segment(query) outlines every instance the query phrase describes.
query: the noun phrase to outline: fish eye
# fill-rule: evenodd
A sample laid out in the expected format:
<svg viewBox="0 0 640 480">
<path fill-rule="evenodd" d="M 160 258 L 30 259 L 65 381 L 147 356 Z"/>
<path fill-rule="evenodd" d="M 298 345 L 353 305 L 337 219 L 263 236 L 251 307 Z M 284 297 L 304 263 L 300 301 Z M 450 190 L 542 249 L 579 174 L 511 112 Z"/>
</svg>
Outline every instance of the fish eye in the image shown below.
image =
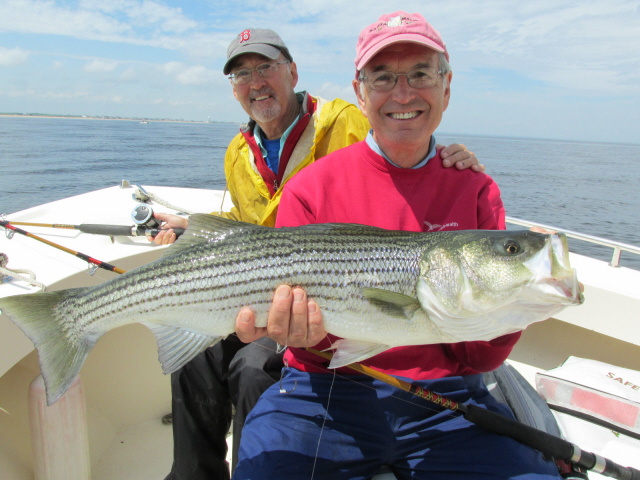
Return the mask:
<svg viewBox="0 0 640 480">
<path fill-rule="evenodd" d="M 516 255 L 520 253 L 521 252 L 521 248 L 519 244 L 515 241 L 513 240 L 507 240 L 504 245 L 504 251 L 509 255 Z"/>
</svg>

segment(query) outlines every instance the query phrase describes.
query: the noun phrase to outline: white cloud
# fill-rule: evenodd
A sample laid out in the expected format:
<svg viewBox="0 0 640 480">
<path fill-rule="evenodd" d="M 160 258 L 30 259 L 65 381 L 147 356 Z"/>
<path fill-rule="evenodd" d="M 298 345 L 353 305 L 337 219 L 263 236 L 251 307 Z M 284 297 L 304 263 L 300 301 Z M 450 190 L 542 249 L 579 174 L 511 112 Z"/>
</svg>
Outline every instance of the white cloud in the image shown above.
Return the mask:
<svg viewBox="0 0 640 480">
<path fill-rule="evenodd" d="M 473 10 L 473 15 L 458 16 L 447 29 L 445 38 L 456 55 L 451 57 L 455 72 L 456 65 L 497 68 L 519 72 L 522 76 L 547 82 L 552 85 L 568 89 L 578 89 L 586 92 L 626 94 L 629 90 L 629 75 L 639 80 L 638 47 L 640 40 L 640 31 L 637 27 L 640 16 L 638 2 L 626 0 L 593 1 L 576 4 L 542 0 L 534 3 L 528 2 L 515 3 L 499 1 L 490 2 L 491 7 L 488 12 L 483 8 Z M 606 84 L 607 92 L 601 91 Z"/>
<path fill-rule="evenodd" d="M 115 106 L 119 96 L 128 108 L 151 105 L 159 98 L 163 100 L 154 111 L 161 112 L 164 107 L 171 118 L 182 104 L 181 116 L 188 117 L 191 110 L 211 108 L 212 119 L 246 119 L 221 72 L 228 44 L 237 32 L 249 27 L 274 28 L 288 44 L 300 72 L 298 87 L 327 98 L 341 97 L 354 102 L 351 84 L 356 39 L 360 30 L 383 14 L 394 11 L 421 12 L 442 34 L 450 50 L 454 72 L 452 108 L 446 115 L 447 125 L 459 125 L 464 114 L 473 118 L 468 125 L 485 118 L 480 127 L 500 133 L 513 126 L 529 131 L 554 128 L 554 119 L 564 118 L 565 111 L 593 112 L 591 123 L 607 137 L 617 134 L 613 113 L 599 121 L 597 111 L 620 109 L 618 130 L 626 130 L 640 101 L 640 5 L 638 0 L 587 0 L 581 3 L 553 0 L 517 3 L 510 0 L 455 0 L 440 2 L 433 0 L 389 0 L 362 7 L 362 3 L 339 0 L 283 0 L 278 2 L 217 0 L 185 1 L 175 0 L 0 0 L 0 66 L 12 65 L 11 76 L 0 76 L 0 87 L 5 91 L 55 92 L 73 98 L 83 91 L 87 102 L 101 94 Z M 549 118 L 543 122 L 531 115 L 537 105 Z M 48 68 L 49 77 L 33 74 L 37 68 Z M 208 100 L 214 106 L 202 106 Z"/>
<path fill-rule="evenodd" d="M 351 85 L 346 86 L 333 83 L 329 82 L 325 82 L 316 90 L 312 92 L 314 95 L 318 95 L 326 99 L 341 98 L 352 103 L 356 104 L 356 99 L 354 91 Z"/>
<path fill-rule="evenodd" d="M 119 62 L 113 61 L 96 59 L 87 63 L 83 68 L 84 71 L 90 73 L 100 73 L 111 72 L 117 68 Z"/>
<path fill-rule="evenodd" d="M 73 38 L 144 45 L 155 45 L 165 48 L 178 48 L 183 45 L 183 39 L 170 37 L 175 34 L 183 34 L 198 25 L 197 21 L 190 19 L 183 14 L 181 9 L 176 7 L 168 7 L 162 3 L 146 0 L 81 0 L 77 5 L 59 4 L 51 0 L 3 0 L 0 4 L 0 32 L 16 32 L 42 35 L 47 34 L 66 36 Z"/>
<path fill-rule="evenodd" d="M 177 7 L 169 7 L 160 2 L 148 0 L 139 1 L 137 0 L 83 0 L 78 3 L 81 10 L 90 11 L 99 11 L 112 16 L 119 16 L 129 19 L 132 24 L 143 26 L 155 25 L 159 27 L 161 31 L 169 32 L 182 33 L 197 26 L 197 21 L 190 19 L 184 15 L 181 8 Z"/>
<path fill-rule="evenodd" d="M 140 76 L 138 71 L 135 67 L 130 67 L 126 69 L 119 75 L 118 79 L 124 82 L 135 82 L 140 80 Z"/>
<path fill-rule="evenodd" d="M 121 35 L 130 29 L 126 24 L 99 13 L 81 9 L 75 10 L 56 5 L 54 1 L 32 0 L 8 0 L 0 4 L 0 31 L 42 34 L 52 34 L 70 36 L 77 38 L 89 38 L 96 39 Z"/>
<path fill-rule="evenodd" d="M 211 85 L 219 76 L 219 72 L 208 69 L 200 65 L 197 65 L 188 67 L 178 74 L 177 78 L 180 83 L 184 85 L 200 86 L 201 85 Z"/>
<path fill-rule="evenodd" d="M 181 62 L 167 62 L 160 67 L 161 71 L 167 75 L 171 76 L 174 80 L 183 85 L 192 86 L 202 86 L 211 85 L 218 80 L 220 76 L 220 72 L 205 67 L 201 65 L 187 65 Z"/>
<path fill-rule="evenodd" d="M 0 47 L 0 66 L 15 66 L 20 65 L 26 62 L 29 56 L 29 52 L 18 47 L 12 49 Z"/>
<path fill-rule="evenodd" d="M 171 75 L 175 75 L 180 73 L 184 68 L 184 64 L 180 62 L 174 61 L 170 62 L 168 62 L 162 65 L 161 68 L 164 73 Z"/>
</svg>

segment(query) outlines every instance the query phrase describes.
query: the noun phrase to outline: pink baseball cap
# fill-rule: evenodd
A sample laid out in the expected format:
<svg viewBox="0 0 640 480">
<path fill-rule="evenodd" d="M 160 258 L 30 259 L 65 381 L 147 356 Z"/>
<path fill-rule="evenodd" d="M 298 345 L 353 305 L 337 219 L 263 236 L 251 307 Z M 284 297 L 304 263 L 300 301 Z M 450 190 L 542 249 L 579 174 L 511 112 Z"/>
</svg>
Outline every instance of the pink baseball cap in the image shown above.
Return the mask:
<svg viewBox="0 0 640 480">
<path fill-rule="evenodd" d="M 400 11 L 389 14 L 383 15 L 374 23 L 364 28 L 361 32 L 357 41 L 355 63 L 356 71 L 360 71 L 376 54 L 386 47 L 394 43 L 407 42 L 422 44 L 438 52 L 443 53 L 448 61 L 449 57 L 446 46 L 439 33 L 419 13 L 408 13 Z"/>
</svg>

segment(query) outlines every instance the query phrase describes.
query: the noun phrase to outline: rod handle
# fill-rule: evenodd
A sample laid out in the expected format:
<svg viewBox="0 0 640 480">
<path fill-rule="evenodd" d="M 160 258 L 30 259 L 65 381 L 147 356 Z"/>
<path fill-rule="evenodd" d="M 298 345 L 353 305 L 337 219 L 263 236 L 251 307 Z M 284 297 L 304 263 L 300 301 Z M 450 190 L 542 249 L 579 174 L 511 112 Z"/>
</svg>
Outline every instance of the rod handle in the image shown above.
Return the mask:
<svg viewBox="0 0 640 480">
<path fill-rule="evenodd" d="M 521 423 L 499 414 L 478 406 L 466 404 L 460 409 L 466 419 L 488 431 L 498 434 L 508 436 L 553 458 L 567 461 L 600 474 L 622 480 L 640 480 L 640 471 L 634 468 L 621 466 L 612 461 L 589 452 L 582 451 L 570 442 L 545 432 Z"/>
<path fill-rule="evenodd" d="M 159 233 L 161 229 L 155 228 L 151 229 L 143 229 L 145 235 L 154 237 Z M 181 236 L 184 233 L 185 229 L 177 228 L 176 228 L 171 229 L 174 231 L 177 237 Z M 142 228 L 144 227 L 138 227 L 138 229 Z"/>
<path fill-rule="evenodd" d="M 116 236 L 132 236 L 132 227 L 123 225 L 113 225 L 91 224 L 82 224 L 78 226 L 78 230 L 84 233 L 93 234 Z"/>
</svg>

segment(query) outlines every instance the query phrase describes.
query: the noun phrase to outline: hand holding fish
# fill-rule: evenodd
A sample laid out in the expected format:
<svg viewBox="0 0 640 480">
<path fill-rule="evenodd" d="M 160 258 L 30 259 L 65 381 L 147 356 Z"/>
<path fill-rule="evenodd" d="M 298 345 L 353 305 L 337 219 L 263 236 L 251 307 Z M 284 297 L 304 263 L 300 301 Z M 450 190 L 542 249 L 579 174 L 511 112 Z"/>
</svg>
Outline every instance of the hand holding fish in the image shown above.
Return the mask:
<svg viewBox="0 0 640 480">
<path fill-rule="evenodd" d="M 308 298 L 305 291 L 299 287 L 293 288 L 287 285 L 282 285 L 277 288 L 269 314 L 266 327 L 255 327 L 256 320 L 254 311 L 247 307 L 243 308 L 238 315 L 236 321 L 236 332 L 241 341 L 248 343 L 264 336 L 268 336 L 281 345 L 296 347 L 312 347 L 316 345 L 327 335 L 322 319 L 320 308 L 314 300 Z"/>
</svg>

